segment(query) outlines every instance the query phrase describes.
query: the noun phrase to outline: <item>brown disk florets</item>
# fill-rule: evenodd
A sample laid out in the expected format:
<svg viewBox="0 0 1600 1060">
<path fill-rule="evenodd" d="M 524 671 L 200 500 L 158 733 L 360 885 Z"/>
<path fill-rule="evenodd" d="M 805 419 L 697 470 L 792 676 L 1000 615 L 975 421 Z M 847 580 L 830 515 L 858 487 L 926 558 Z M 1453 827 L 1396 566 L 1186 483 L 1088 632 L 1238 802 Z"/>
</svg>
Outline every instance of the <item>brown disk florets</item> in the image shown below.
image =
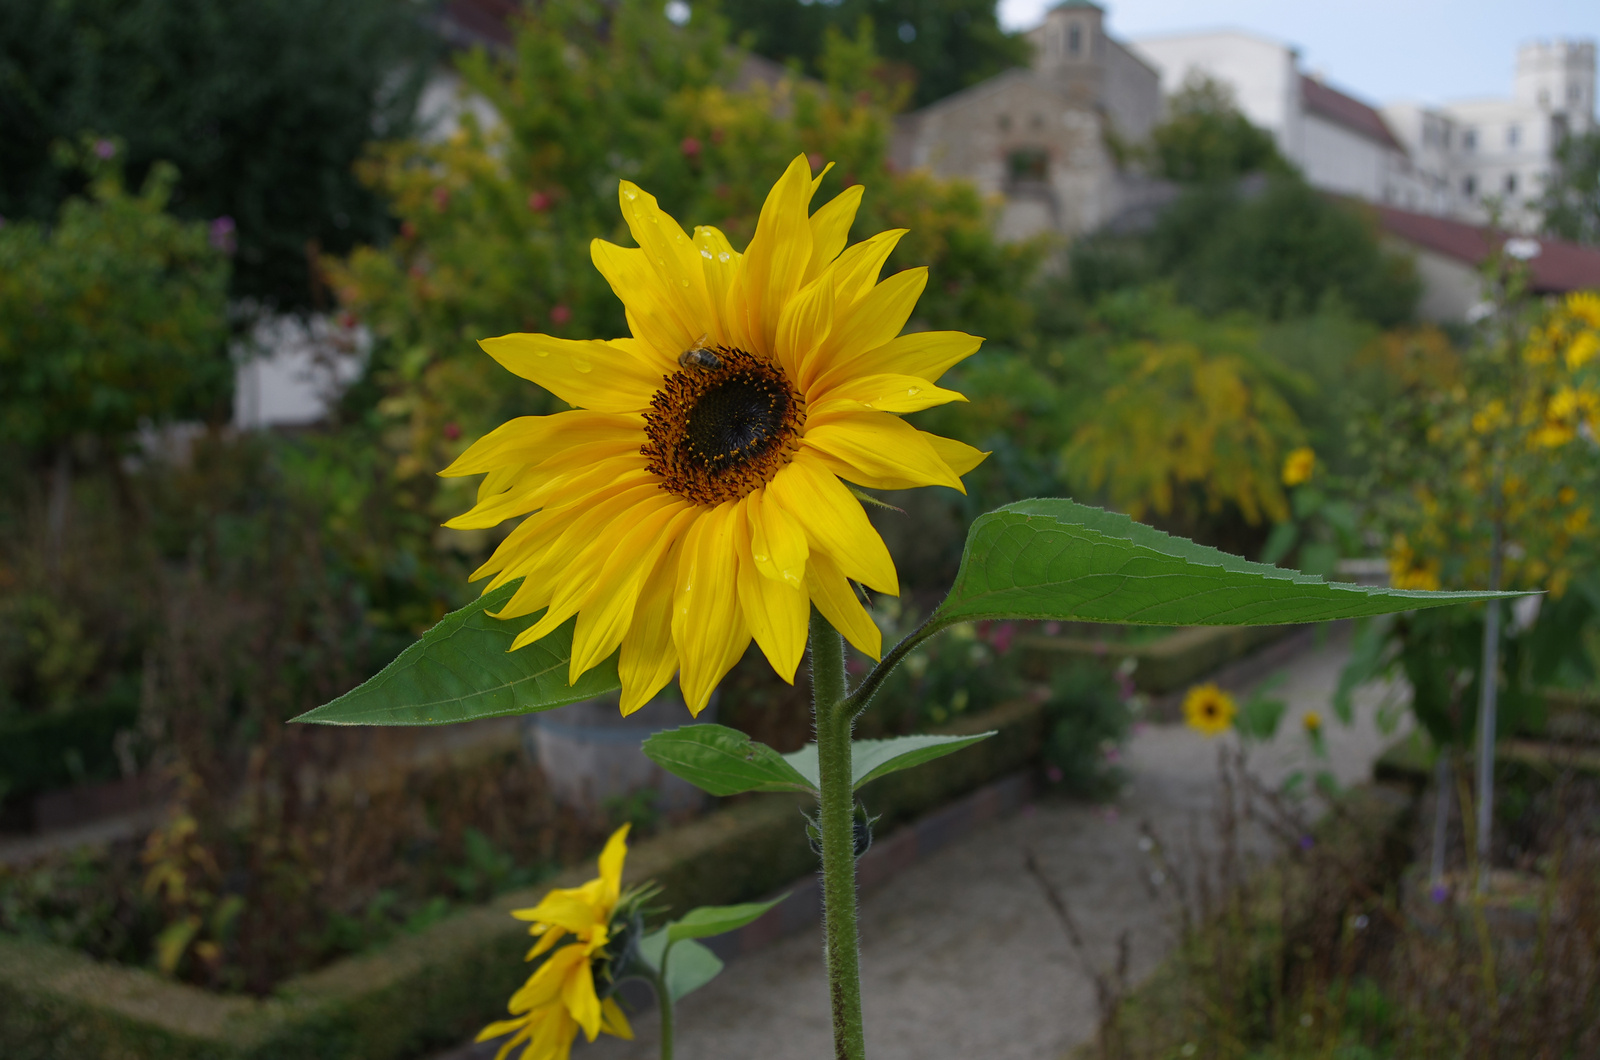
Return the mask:
<svg viewBox="0 0 1600 1060">
<path fill-rule="evenodd" d="M 794 392 L 780 367 L 742 350 L 715 346 L 714 357 L 699 357 L 665 378 L 644 418 L 647 441 L 641 448 L 649 470 L 660 476 L 666 489 L 694 503 L 709 506 L 743 497 L 768 482 L 790 461 L 798 445 L 804 418 L 803 399 Z"/>
</svg>

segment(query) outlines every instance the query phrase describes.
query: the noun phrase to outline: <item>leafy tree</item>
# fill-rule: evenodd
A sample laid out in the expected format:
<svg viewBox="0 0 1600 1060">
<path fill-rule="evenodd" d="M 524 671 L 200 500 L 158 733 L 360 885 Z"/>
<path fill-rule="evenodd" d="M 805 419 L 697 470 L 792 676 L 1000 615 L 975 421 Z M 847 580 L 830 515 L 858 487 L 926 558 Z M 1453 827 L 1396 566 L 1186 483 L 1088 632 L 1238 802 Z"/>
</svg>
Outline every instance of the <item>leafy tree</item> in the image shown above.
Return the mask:
<svg viewBox="0 0 1600 1060">
<path fill-rule="evenodd" d="M 188 218 L 232 217 L 238 227 L 234 292 L 293 309 L 314 302 L 309 263 L 317 248 L 338 252 L 385 235 L 383 204 L 356 180 L 352 167 L 368 139 L 406 131 L 431 44 L 419 21 L 420 0 L 251 0 L 9 0 L 0 7 L 0 215 L 45 220 L 83 186 L 78 174 L 53 162 L 49 147 L 89 129 L 124 139 L 130 176 L 137 184 L 158 160 L 171 161 L 182 175 L 171 196 L 173 210 Z"/>
<path fill-rule="evenodd" d="M 100 140 L 76 156 L 92 173 L 87 198 L 69 198 L 52 224 L 13 221 L 0 228 L 0 440 L 41 456 L 58 451 L 74 437 L 85 435 L 115 442 L 142 424 L 200 412 L 226 392 L 232 370 L 222 345 L 227 332 L 225 298 L 229 272 L 221 236 L 203 223 L 177 220 L 166 209 L 177 175 L 171 165 L 152 165 L 138 195 L 124 191 L 114 142 Z"/>
<path fill-rule="evenodd" d="M 1556 150 L 1554 171 L 1541 202 L 1545 230 L 1561 238 L 1589 245 L 1600 246 L 1600 131 L 1591 131 L 1583 135 L 1566 137 Z"/>
<path fill-rule="evenodd" d="M 806 72 L 821 76 L 828 30 L 853 35 L 863 20 L 869 20 L 877 53 L 890 65 L 879 72 L 888 79 L 910 76 L 915 80 L 914 103 L 920 107 L 1011 68 L 1029 64 L 1029 43 L 1019 35 L 1008 34 L 999 26 L 995 0 L 844 0 L 813 2 L 802 0 L 738 0 L 722 6 L 736 36 L 757 53 L 783 62 L 794 61 Z"/>
<path fill-rule="evenodd" d="M 1251 124 L 1237 108 L 1230 87 L 1211 78 L 1191 78 L 1168 100 L 1168 119 L 1152 131 L 1148 149 L 1155 171 L 1164 178 L 1181 183 L 1201 183 L 1234 180 L 1246 174 L 1258 172 L 1285 173 L 1293 168 L 1281 155 L 1270 133 Z"/>
</svg>

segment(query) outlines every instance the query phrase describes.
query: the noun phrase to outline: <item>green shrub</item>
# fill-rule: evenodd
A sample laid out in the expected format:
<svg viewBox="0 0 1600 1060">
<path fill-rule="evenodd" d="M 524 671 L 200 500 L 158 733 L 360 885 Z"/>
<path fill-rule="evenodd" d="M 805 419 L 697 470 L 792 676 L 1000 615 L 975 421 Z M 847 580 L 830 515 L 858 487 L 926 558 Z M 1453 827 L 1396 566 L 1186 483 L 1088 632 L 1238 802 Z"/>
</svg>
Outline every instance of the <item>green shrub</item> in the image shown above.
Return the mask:
<svg viewBox="0 0 1600 1060">
<path fill-rule="evenodd" d="M 1079 661 L 1073 665 L 1057 667 L 1052 677 L 1049 698 L 1044 702 L 1045 732 L 1042 753 L 1050 783 L 1071 794 L 1093 798 L 1104 798 L 1115 794 L 1124 781 L 1125 772 L 1116 762 L 1130 726 L 1131 716 L 1123 685 L 1107 666 Z"/>
</svg>

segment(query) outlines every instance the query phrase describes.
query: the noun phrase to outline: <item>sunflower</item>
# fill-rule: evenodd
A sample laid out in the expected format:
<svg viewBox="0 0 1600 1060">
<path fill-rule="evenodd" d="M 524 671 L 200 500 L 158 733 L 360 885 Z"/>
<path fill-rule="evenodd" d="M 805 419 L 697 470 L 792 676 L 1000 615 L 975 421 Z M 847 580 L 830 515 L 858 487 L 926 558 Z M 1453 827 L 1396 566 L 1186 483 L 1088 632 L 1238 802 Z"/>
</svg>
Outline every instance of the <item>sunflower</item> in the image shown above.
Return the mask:
<svg viewBox="0 0 1600 1060">
<path fill-rule="evenodd" d="M 481 1030 L 477 1042 L 510 1035 L 497 1052 L 495 1060 L 504 1060 L 513 1049 L 523 1045 L 522 1060 L 566 1060 L 580 1027 L 591 1043 L 601 1031 L 631 1041 L 633 1033 L 619 1005 L 612 996 L 601 999 L 595 985 L 595 965 L 609 961 L 608 943 L 613 942 L 613 923 L 622 894 L 620 883 L 629 826 L 625 824 L 610 837 L 599 859 L 600 876 L 576 888 L 552 890 L 536 907 L 512 912 L 519 919 L 531 921 L 530 933 L 538 939 L 526 959 L 549 955 L 508 1003 L 514 1018 L 493 1023 Z M 556 944 L 570 934 L 573 941 L 556 949 Z"/>
<path fill-rule="evenodd" d="M 1231 725 L 1237 710 L 1233 697 L 1214 683 L 1192 686 L 1186 694 L 1182 706 L 1188 725 L 1208 736 L 1214 736 L 1226 731 Z"/>
<path fill-rule="evenodd" d="M 511 334 L 480 343 L 498 363 L 575 407 L 572 411 L 509 421 L 474 444 L 442 475 L 485 474 L 475 507 L 445 525 L 480 529 L 526 515 L 472 578 L 493 576 L 483 591 L 523 579 L 498 618 L 545 613 L 514 640 L 513 650 L 539 640 L 575 615 L 569 682 L 618 651 L 623 714 L 638 709 L 677 674 L 686 703 L 696 714 L 753 638 L 778 674 L 791 683 L 805 647 L 811 606 L 863 653 L 880 657 L 880 635 L 851 582 L 896 595 L 898 577 L 888 552 L 847 482 L 878 490 L 940 485 L 962 490 L 960 478 L 987 455 L 967 445 L 913 429 L 899 415 L 965 398 L 934 384 L 947 369 L 977 350 L 980 338 L 956 332 L 900 333 L 926 283 L 926 268 L 907 269 L 878 282 L 879 271 L 905 230 L 887 231 L 845 249 L 863 188 L 854 185 L 811 214 L 808 207 L 818 183 L 801 155 L 771 190 L 745 253 L 736 252 L 718 229 L 702 225 L 690 236 L 638 186 L 620 183 L 620 206 L 638 250 L 594 240 L 591 257 L 625 307 L 631 336 L 607 341 L 575 341 L 538 334 Z"/>
</svg>

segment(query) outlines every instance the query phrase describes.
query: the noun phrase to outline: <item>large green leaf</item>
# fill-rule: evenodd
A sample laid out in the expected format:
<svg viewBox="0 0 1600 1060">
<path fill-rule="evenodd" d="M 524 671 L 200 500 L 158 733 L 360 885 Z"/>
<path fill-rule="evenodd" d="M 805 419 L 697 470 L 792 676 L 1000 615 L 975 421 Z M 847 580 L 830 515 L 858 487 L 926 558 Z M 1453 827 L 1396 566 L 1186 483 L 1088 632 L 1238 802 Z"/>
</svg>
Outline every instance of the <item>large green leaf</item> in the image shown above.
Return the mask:
<svg viewBox="0 0 1600 1060">
<path fill-rule="evenodd" d="M 773 749 L 732 728 L 710 724 L 696 724 L 656 733 L 643 742 L 642 748 L 645 755 L 669 772 L 714 795 L 725 796 L 747 792 L 814 791 L 815 780 L 800 773 Z"/>
<path fill-rule="evenodd" d="M 546 710 L 602 695 L 619 687 L 615 657 L 592 669 L 569 687 L 568 676 L 574 620 L 569 620 L 550 635 L 513 653 L 509 648 L 516 635 L 537 620 L 542 612 L 516 619 L 499 620 L 486 613 L 506 604 L 521 580 L 503 586 L 442 619 L 373 678 L 344 695 L 293 720 L 342 725 L 434 725 Z"/>
<path fill-rule="evenodd" d="M 872 780 L 891 773 L 911 768 L 962 749 L 996 734 L 992 731 L 971 736 L 915 735 L 891 738 L 852 741 L 852 787 L 856 790 Z M 816 744 L 808 743 L 799 750 L 781 757 L 814 788 L 820 786 Z"/>
<path fill-rule="evenodd" d="M 1258 625 L 1313 622 L 1358 617 L 1517 594 L 1399 590 L 1338 583 L 1242 559 L 1139 524 L 1128 517 L 1062 499 L 1037 499 L 1014 503 L 980 517 L 971 528 L 956 583 L 935 616 L 939 625 L 975 619 L 1046 619 L 1166 625 Z"/>
<path fill-rule="evenodd" d="M 674 1002 L 710 982 L 724 967 L 723 962 L 705 946 L 691 939 L 677 940 L 670 938 L 668 927 L 663 927 L 641 938 L 637 953 L 640 960 L 658 975 L 664 962 L 666 966 L 665 983 L 668 994 Z"/>
</svg>

